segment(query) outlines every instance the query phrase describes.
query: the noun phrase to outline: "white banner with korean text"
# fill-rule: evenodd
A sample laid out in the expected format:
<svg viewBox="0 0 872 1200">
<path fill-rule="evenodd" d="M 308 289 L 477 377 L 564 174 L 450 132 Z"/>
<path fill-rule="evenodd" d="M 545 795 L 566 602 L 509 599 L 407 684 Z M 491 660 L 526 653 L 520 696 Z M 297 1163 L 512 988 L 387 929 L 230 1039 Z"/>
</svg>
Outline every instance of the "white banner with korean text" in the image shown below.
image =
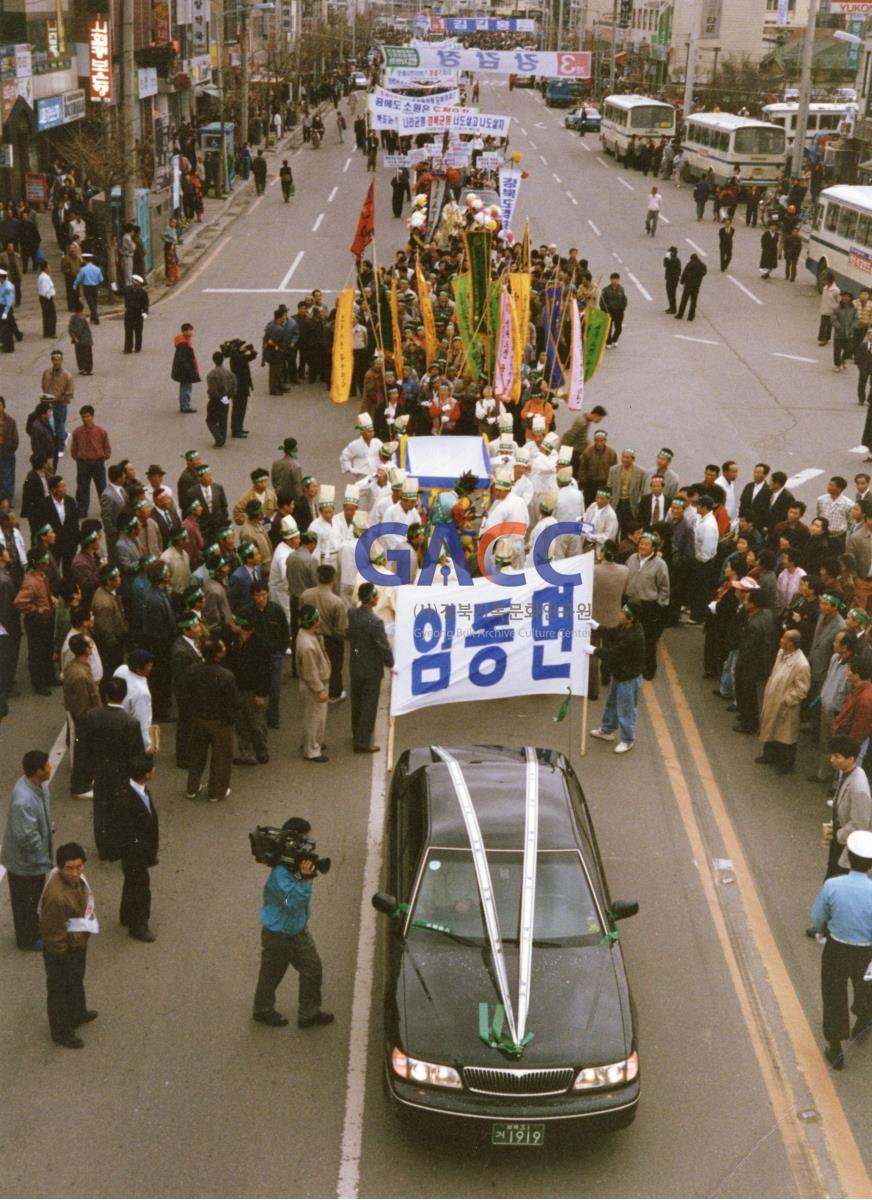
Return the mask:
<svg viewBox="0 0 872 1200">
<path fill-rule="evenodd" d="M 396 665 L 391 696 L 391 717 L 429 706 L 478 700 L 501 700 L 510 696 L 536 694 L 587 694 L 594 555 L 585 554 L 518 573 L 503 574 L 499 583 L 478 577 L 471 586 L 399 587 L 396 593 L 395 656 Z"/>
</svg>

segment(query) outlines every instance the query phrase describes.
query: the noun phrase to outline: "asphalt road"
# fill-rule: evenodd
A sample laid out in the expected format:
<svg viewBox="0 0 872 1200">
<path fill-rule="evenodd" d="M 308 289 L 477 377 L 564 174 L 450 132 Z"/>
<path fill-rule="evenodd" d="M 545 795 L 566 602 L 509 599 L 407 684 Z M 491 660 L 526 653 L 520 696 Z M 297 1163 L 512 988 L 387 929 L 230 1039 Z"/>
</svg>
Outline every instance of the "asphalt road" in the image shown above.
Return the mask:
<svg viewBox="0 0 872 1200">
<path fill-rule="evenodd" d="M 619 761 L 600 743 L 578 757 L 580 701 L 560 726 L 553 697 L 433 709 L 399 720 L 395 746 L 471 740 L 555 744 L 571 753 L 591 805 L 614 896 L 639 899 L 641 914 L 620 929 L 640 1018 L 644 1092 L 637 1122 L 621 1134 L 542 1152 L 476 1150 L 456 1140 L 416 1136 L 398 1124 L 384 1101 L 380 1075 L 381 931 L 368 900 L 379 873 L 386 742 L 371 764 L 351 756 L 347 705 L 330 709 L 328 766 L 307 766 L 297 758 L 295 684 L 285 681 L 281 733 L 271 735 L 272 763 L 234 776 L 232 798 L 219 807 L 185 801 L 182 780 L 165 749 L 154 789 L 162 820 L 162 860 L 153 873 L 155 945 L 132 942 L 115 923 L 121 872 L 95 860 L 88 867 L 104 929 L 89 949 L 88 996 L 101 1018 L 86 1030 L 87 1050 L 67 1056 L 47 1038 L 42 963 L 13 949 L 8 904 L 0 905 L 4 1005 L 0 1031 L 2 1195 L 589 1196 L 863 1195 L 872 1193 L 865 1073 L 871 1047 L 855 1047 L 841 1076 L 831 1076 L 819 1052 L 818 949 L 802 935 L 825 862 L 818 831 L 827 811 L 802 769 L 786 784 L 753 765 L 754 742 L 737 735 L 701 675 L 701 633 L 684 627 L 665 637 L 664 669 L 645 688 L 637 749 Z M 581 142 L 532 94 L 486 84 L 480 105 L 518 117 L 513 142 L 530 174 L 519 195 L 517 228 L 529 214 L 533 241 L 576 245 L 599 276 L 620 269 L 631 301 L 623 338 L 588 389 L 589 402 L 606 404 L 612 444 L 632 444 L 646 467 L 666 442 L 682 479 L 700 475 L 702 463 L 735 457 L 745 482 L 759 457 L 804 479 L 794 490 L 811 502 L 828 472 L 852 473 L 860 425 L 850 372 L 834 381 L 829 358 L 816 344 L 817 308 L 811 277 L 763 282 L 757 277 L 758 232 L 740 227 L 729 277 L 717 270 L 716 227 L 696 222 L 689 192 L 666 185 L 665 222 L 653 241 L 642 233 L 648 181 L 603 158 L 592 135 Z M 139 360 L 121 357 L 121 324 L 105 320 L 96 331 L 95 376 L 77 381 L 79 398 L 93 401 L 119 455 L 163 463 L 174 483 L 185 448 L 206 446 L 203 387 L 194 390 L 199 416 L 181 417 L 169 373 L 172 338 L 182 320 L 193 321 L 200 362 L 228 335 L 256 341 L 279 298 L 292 305 L 315 286 L 336 291 L 350 279 L 349 246 L 368 179 L 361 157 L 331 129 L 319 152 L 307 148 L 293 159 L 298 195 L 285 207 L 274 185 L 152 313 Z M 308 814 L 334 870 L 318 882 L 312 926 L 325 962 L 325 1001 L 338 1018 L 324 1030 L 268 1029 L 249 1020 L 258 960 L 258 905 L 264 870 L 249 858 L 247 831 L 296 813 Z M 258 367 L 247 440 L 207 453 L 232 500 L 245 489 L 251 467 L 270 464 L 284 435 L 300 439 L 302 463 L 324 480 L 339 483 L 337 452 L 352 434 L 354 405 L 338 411 L 319 387 L 272 399 Z M 24 685 L 0 734 L 0 791 L 7 796 L 24 749 L 53 744 L 61 725 L 60 699 L 38 700 Z M 670 243 L 689 253 L 688 238 L 708 255 L 699 316 L 691 327 L 663 315 L 662 258 Z M 14 358 L 3 360 L 2 393 L 22 421 L 33 401 L 48 348 L 32 320 Z M 52 787 L 59 835 L 89 842 L 89 805 L 69 799 L 65 761 Z M 405 224 L 390 217 L 388 174 L 379 170 L 376 245 L 384 261 L 403 240 Z M 287 983 L 279 1007 L 293 1014 L 295 996 Z"/>
</svg>

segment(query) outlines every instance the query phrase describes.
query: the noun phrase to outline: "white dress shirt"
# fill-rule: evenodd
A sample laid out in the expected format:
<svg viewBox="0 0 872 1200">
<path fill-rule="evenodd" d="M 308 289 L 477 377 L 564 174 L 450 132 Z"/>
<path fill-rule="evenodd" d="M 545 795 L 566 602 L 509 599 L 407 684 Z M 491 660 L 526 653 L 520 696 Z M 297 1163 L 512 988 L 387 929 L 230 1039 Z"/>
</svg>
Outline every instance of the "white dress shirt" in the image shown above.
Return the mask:
<svg viewBox="0 0 872 1200">
<path fill-rule="evenodd" d="M 127 684 L 127 694 L 121 706 L 127 712 L 136 720 L 140 727 L 144 750 L 148 752 L 151 748 L 152 704 L 151 695 L 146 678 L 135 673 L 125 664 L 115 670 L 115 677 L 124 679 Z"/>
<path fill-rule="evenodd" d="M 713 513 L 709 512 L 698 520 L 694 529 L 694 544 L 696 561 L 705 563 L 712 560 L 716 556 L 719 537 L 717 521 Z"/>
</svg>

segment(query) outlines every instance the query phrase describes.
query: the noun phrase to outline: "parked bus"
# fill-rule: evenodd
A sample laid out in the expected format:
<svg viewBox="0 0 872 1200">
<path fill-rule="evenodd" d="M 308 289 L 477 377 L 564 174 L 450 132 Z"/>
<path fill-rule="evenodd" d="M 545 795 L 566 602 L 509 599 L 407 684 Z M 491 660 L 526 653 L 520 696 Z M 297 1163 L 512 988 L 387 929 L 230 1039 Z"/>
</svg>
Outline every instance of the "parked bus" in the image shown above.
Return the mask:
<svg viewBox="0 0 872 1200">
<path fill-rule="evenodd" d="M 737 175 L 743 184 L 772 185 L 782 177 L 785 164 L 786 138 L 784 129 L 778 125 L 732 114 L 716 112 L 712 113 L 695 113 L 686 121 L 683 144 L 687 174 L 698 177 L 711 169 L 718 185 L 726 184 Z"/>
<path fill-rule="evenodd" d="M 673 105 L 655 100 L 648 96 L 615 94 L 606 97 L 601 107 L 601 139 L 604 150 L 620 159 L 624 159 L 631 136 L 635 136 L 637 142 L 646 138 L 657 140 L 664 137 L 670 139 L 674 136 L 676 113 Z"/>
<path fill-rule="evenodd" d="M 806 267 L 814 274 L 820 291 L 824 274 L 828 271 L 833 274 L 840 288 L 850 290 L 856 295 L 860 288 L 872 286 L 872 186 L 837 185 L 824 189 L 818 196 L 808 234 L 806 257 Z"/>
<path fill-rule="evenodd" d="M 805 138 L 807 144 L 812 142 L 820 134 L 833 136 L 852 127 L 857 108 L 856 104 L 846 103 L 810 103 Z M 795 138 L 799 106 L 796 102 L 765 105 L 762 111 L 764 119 L 785 129 L 788 149 L 792 146 Z"/>
</svg>

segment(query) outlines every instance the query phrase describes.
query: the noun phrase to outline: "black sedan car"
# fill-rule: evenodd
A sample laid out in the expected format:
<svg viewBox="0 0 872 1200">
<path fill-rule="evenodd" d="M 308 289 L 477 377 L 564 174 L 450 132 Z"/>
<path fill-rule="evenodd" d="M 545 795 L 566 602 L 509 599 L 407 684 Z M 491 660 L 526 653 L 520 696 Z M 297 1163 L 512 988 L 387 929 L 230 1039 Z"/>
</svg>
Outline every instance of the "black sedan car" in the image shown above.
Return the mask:
<svg viewBox="0 0 872 1200">
<path fill-rule="evenodd" d="M 636 902 L 611 901 L 588 807 L 575 773 L 565 757 L 553 750 L 476 745 L 450 749 L 418 748 L 403 753 L 395 768 L 390 796 L 388 890 L 373 897 L 375 907 L 390 917 L 384 1022 L 386 1082 L 392 1100 L 402 1113 L 452 1119 L 474 1125 L 496 1145 L 544 1145 L 547 1130 L 580 1122 L 617 1129 L 633 1122 L 640 1093 L 640 1071 L 634 1010 L 615 922 L 638 911 Z M 526 1031 L 532 1035 L 520 1052 L 494 1033 L 506 990 L 517 1016 L 522 958 L 521 907 L 531 788 L 538 797 L 538 836 L 534 878 L 528 870 L 526 892 L 535 896 Z M 482 888 L 459 795 L 462 791 L 475 814 L 490 884 Z M 497 919 L 502 944 L 497 955 L 487 927 L 488 906 Z"/>
</svg>

